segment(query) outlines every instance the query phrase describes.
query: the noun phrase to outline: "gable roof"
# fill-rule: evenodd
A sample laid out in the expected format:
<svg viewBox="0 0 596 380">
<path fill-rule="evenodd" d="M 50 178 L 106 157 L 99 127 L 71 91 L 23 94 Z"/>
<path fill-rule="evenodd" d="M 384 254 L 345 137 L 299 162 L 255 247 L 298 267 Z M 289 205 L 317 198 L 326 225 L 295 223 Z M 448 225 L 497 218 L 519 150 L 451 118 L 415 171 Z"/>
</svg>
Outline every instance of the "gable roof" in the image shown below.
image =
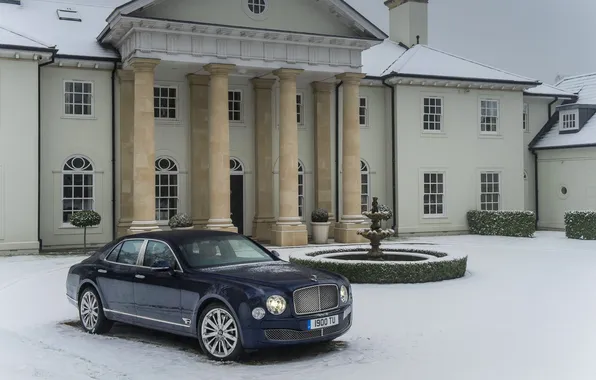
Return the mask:
<svg viewBox="0 0 596 380">
<path fill-rule="evenodd" d="M 369 34 L 373 37 L 379 39 L 384 39 L 389 38 L 387 34 L 370 21 L 354 8 L 345 0 L 316 0 L 326 2 L 329 6 L 337 9 L 342 14 L 349 19 L 350 23 L 354 23 L 358 24 Z M 119 15 L 127 15 L 153 5 L 163 2 L 168 0 L 130 0 L 114 9 L 107 18 L 106 21 L 109 23 L 115 19 Z"/>
<path fill-rule="evenodd" d="M 389 40 L 386 41 L 363 52 L 364 73 L 371 77 L 397 76 L 415 78 L 419 78 L 478 81 L 496 83 L 518 83 L 522 85 L 538 86 L 540 82 L 536 80 L 508 72 L 477 62 L 439 50 L 426 45 L 419 44 L 407 49 L 406 47 Z"/>
<path fill-rule="evenodd" d="M 16 32 L 0 25 L 0 48 L 14 48 L 31 50 L 52 51 L 54 50 L 54 47 L 24 35 Z"/>
<path fill-rule="evenodd" d="M 549 126 L 546 124 L 543 134 L 530 145 L 530 149 L 543 149 L 566 148 L 592 146 L 596 146 L 596 116 L 592 116 L 578 132 L 561 134 L 559 132 L 559 123 L 558 121 Z M 562 90 L 576 94 L 576 101 L 568 104 L 581 105 L 596 106 L 596 73 L 575 76 L 567 77 L 557 83 L 556 87 L 561 88 Z"/>
</svg>

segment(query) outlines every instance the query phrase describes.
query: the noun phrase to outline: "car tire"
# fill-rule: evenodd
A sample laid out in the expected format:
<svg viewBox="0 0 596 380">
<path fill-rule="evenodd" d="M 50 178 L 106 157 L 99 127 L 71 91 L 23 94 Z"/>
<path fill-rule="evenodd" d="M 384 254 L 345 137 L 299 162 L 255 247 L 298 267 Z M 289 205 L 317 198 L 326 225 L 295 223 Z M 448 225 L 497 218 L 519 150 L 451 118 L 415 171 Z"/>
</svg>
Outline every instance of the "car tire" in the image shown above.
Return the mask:
<svg viewBox="0 0 596 380">
<path fill-rule="evenodd" d="M 238 359 L 244 351 L 241 340 L 240 327 L 238 322 L 232 313 L 224 304 L 217 302 L 209 305 L 203 310 L 199 317 L 197 328 L 197 333 L 200 346 L 203 351 L 210 359 L 220 361 L 233 361 Z M 217 322 L 221 318 L 221 325 Z"/>
<path fill-rule="evenodd" d="M 105 334 L 111 329 L 113 322 L 107 319 L 104 313 L 101 300 L 96 290 L 91 286 L 84 288 L 79 297 L 78 305 L 80 322 L 85 331 L 92 334 Z"/>
</svg>

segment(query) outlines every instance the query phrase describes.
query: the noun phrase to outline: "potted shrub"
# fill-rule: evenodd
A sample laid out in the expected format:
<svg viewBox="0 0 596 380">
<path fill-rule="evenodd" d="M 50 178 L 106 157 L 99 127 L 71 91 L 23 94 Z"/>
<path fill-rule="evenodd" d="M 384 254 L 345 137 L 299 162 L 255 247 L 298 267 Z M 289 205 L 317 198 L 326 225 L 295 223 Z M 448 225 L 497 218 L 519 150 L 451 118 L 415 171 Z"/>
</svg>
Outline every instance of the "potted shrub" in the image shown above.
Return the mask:
<svg viewBox="0 0 596 380">
<path fill-rule="evenodd" d="M 91 227 L 99 225 L 101 221 L 101 216 L 97 212 L 90 210 L 81 211 L 75 212 L 71 215 L 70 222 L 73 226 L 84 229 L 84 254 L 86 254 L 86 233 L 87 227 Z"/>
<path fill-rule="evenodd" d="M 311 215 L 311 220 L 313 235 L 313 239 L 315 244 L 325 244 L 328 242 L 329 234 L 330 222 L 328 221 L 329 217 L 327 210 L 320 208 L 313 211 Z"/>
<path fill-rule="evenodd" d="M 172 230 L 186 230 L 193 229 L 193 223 L 192 219 L 188 215 L 184 213 L 180 213 L 173 216 L 169 221 L 169 225 Z"/>
</svg>

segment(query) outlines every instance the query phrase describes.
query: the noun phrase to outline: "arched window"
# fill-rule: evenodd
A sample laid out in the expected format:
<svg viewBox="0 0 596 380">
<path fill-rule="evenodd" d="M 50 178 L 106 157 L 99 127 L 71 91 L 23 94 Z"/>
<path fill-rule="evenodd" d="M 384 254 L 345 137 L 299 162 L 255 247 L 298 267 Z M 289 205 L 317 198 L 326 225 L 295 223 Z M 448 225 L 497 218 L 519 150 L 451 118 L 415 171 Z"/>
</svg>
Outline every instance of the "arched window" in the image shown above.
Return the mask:
<svg viewBox="0 0 596 380">
<path fill-rule="evenodd" d="M 370 172 L 368 164 L 361 159 L 361 212 L 369 211 L 370 199 Z"/>
<path fill-rule="evenodd" d="M 298 161 L 298 213 L 300 218 L 304 218 L 304 167 L 302 163 L 303 162 Z"/>
<path fill-rule="evenodd" d="M 178 167 L 175 161 L 166 157 L 156 159 L 155 166 L 156 173 L 155 184 L 156 202 L 155 200 L 156 218 L 157 221 L 166 221 L 178 213 L 178 206 L 179 202 L 178 193 Z"/>
<path fill-rule="evenodd" d="M 230 157 L 230 169 L 231 175 L 243 175 L 244 173 L 244 168 L 242 163 L 237 159 L 232 157 L 231 159 Z"/>
<path fill-rule="evenodd" d="M 62 181 L 62 223 L 70 223 L 70 218 L 73 212 L 85 210 L 94 210 L 94 170 L 91 161 L 87 158 L 79 154 L 68 159 L 63 166 Z"/>
</svg>

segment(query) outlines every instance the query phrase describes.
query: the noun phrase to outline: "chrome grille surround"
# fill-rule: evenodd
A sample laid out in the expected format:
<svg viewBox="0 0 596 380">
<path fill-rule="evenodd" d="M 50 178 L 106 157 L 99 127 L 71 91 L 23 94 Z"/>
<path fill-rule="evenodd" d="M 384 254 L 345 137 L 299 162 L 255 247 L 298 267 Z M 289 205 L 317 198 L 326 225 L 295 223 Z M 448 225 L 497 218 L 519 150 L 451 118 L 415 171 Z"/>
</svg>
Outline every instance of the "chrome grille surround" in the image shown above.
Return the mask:
<svg viewBox="0 0 596 380">
<path fill-rule="evenodd" d="M 293 302 L 296 315 L 303 315 L 323 312 L 335 309 L 339 307 L 339 287 L 335 284 L 320 284 L 322 285 L 317 285 L 305 287 L 298 289 L 293 292 Z"/>
</svg>

